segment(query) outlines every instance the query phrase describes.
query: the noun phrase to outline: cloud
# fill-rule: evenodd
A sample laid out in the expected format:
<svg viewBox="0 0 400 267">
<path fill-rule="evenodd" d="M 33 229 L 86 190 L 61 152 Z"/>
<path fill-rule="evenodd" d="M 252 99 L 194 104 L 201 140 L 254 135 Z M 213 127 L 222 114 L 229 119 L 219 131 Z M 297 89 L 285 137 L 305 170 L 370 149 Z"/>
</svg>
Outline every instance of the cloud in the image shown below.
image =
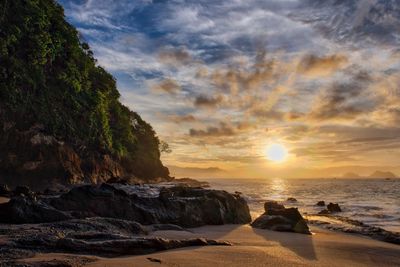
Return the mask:
<svg viewBox="0 0 400 267">
<path fill-rule="evenodd" d="M 204 95 L 200 95 L 195 98 L 194 103 L 195 106 L 198 107 L 214 108 L 219 104 L 221 103 L 223 99 L 221 95 L 220 95 L 213 97 L 208 96 Z"/>
<path fill-rule="evenodd" d="M 191 62 L 193 60 L 192 59 L 189 53 L 186 49 L 182 48 L 176 49 L 178 48 L 171 48 L 167 49 L 164 49 L 160 51 L 159 56 L 160 61 L 164 63 L 173 65 L 177 66 L 181 65 L 185 65 Z"/>
<path fill-rule="evenodd" d="M 223 175 L 227 172 L 225 170 L 218 167 L 203 167 L 205 168 L 199 167 L 181 167 L 173 165 L 169 165 L 168 167 L 172 176 L 183 177 L 192 177 L 197 178 L 202 177 L 219 176 Z"/>
<path fill-rule="evenodd" d="M 221 122 L 219 126 L 220 127 L 209 127 L 205 130 L 201 130 L 191 129 L 189 131 L 189 135 L 192 137 L 214 137 L 231 136 L 235 135 L 235 131 L 234 128 L 233 128 L 222 122 Z"/>
<path fill-rule="evenodd" d="M 171 79 L 168 78 L 161 81 L 161 82 L 152 86 L 152 90 L 159 92 L 165 92 L 170 94 L 174 94 L 178 92 L 181 88 L 179 84 L 175 81 Z"/>
<path fill-rule="evenodd" d="M 191 115 L 170 115 L 172 116 L 168 116 L 168 119 L 178 124 L 183 123 L 187 123 L 196 122 L 197 120 L 195 116 Z"/>
<path fill-rule="evenodd" d="M 347 120 L 356 118 L 359 115 L 373 111 L 380 102 L 380 99 L 376 96 L 368 94 L 370 84 L 372 82 L 368 73 L 361 71 L 362 72 L 350 73 L 350 77 L 348 81 L 335 81 L 325 90 L 319 95 L 315 102 L 309 115 L 309 118 L 315 120 L 319 121 L 332 119 Z"/>
<path fill-rule="evenodd" d="M 347 57 L 343 55 L 337 55 L 325 56 L 320 57 L 312 54 L 311 55 L 307 55 L 302 58 L 297 68 L 298 72 L 314 77 L 328 76 L 342 68 L 343 68 L 348 61 Z"/>
</svg>

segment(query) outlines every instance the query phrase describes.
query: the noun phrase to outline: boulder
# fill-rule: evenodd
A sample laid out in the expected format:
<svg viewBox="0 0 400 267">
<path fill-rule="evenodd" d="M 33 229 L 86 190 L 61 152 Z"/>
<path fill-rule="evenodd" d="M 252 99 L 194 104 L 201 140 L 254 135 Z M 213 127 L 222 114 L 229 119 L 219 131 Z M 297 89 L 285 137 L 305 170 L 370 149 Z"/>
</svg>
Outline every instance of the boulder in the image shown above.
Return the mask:
<svg viewBox="0 0 400 267">
<path fill-rule="evenodd" d="M 317 213 L 320 215 L 326 215 L 330 214 L 330 211 L 326 209 L 324 209 L 319 212 Z"/>
<path fill-rule="evenodd" d="M 318 201 L 316 204 L 316 206 L 325 206 L 326 205 L 324 201 Z"/>
<path fill-rule="evenodd" d="M 291 202 L 297 202 L 297 199 L 292 197 L 290 197 L 286 199 L 288 200 L 286 201 Z"/>
<path fill-rule="evenodd" d="M 272 201 L 265 203 L 266 212 L 259 217 L 254 221 L 251 224 L 252 227 L 263 229 L 267 229 L 275 231 L 295 232 L 305 234 L 310 234 L 310 232 L 306 222 L 300 213 L 297 208 L 285 208 L 284 206 Z"/>
<path fill-rule="evenodd" d="M 267 212 L 271 210 L 276 210 L 276 209 L 280 210 L 281 209 L 285 209 L 284 205 L 280 204 L 276 201 L 266 201 L 264 204 L 264 208 L 265 212 Z"/>
<path fill-rule="evenodd" d="M 334 203 L 329 203 L 327 206 L 328 211 L 331 212 L 340 212 L 342 211 L 339 205 L 340 204 Z"/>
</svg>

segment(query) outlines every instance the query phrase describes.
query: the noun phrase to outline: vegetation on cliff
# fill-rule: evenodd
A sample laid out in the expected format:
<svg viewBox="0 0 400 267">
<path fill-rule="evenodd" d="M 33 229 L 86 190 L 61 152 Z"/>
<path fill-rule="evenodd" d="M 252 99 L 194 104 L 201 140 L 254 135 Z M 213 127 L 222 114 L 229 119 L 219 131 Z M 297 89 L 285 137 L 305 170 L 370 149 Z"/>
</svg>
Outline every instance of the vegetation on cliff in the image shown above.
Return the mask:
<svg viewBox="0 0 400 267">
<path fill-rule="evenodd" d="M 151 126 L 140 118 L 138 114 L 131 111 L 119 102 L 120 95 L 116 88 L 116 83 L 113 77 L 97 64 L 87 43 L 81 42 L 77 30 L 66 21 L 62 7 L 53 0 L 17 0 L 13 1 L 1 1 L 0 6 L 0 133 L 4 137 L 10 129 L 25 131 L 39 124 L 45 133 L 71 145 L 79 155 L 91 153 L 91 151 L 109 155 L 124 166 L 126 172 L 140 177 L 151 178 L 168 176 L 168 170 L 161 164 L 159 147 L 160 142 Z"/>
</svg>

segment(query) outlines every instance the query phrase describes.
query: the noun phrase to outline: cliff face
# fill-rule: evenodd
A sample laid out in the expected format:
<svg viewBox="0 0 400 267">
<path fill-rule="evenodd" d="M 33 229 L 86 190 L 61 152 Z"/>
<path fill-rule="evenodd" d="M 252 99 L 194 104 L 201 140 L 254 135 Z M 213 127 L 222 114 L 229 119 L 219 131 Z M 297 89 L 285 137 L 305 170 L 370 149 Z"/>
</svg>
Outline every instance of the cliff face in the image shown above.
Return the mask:
<svg viewBox="0 0 400 267">
<path fill-rule="evenodd" d="M 126 178 L 135 181 L 153 181 L 169 179 L 169 173 L 160 160 L 159 140 L 151 126 L 141 119 L 137 113 L 131 111 L 119 102 L 119 95 L 114 78 L 102 68 L 98 66 L 88 45 L 79 40 L 77 31 L 65 21 L 63 10 L 54 0 L 18 0 L 1 2 L 0 29 L 0 183 L 7 183 L 11 185 L 26 184 L 38 189 L 55 184 L 70 184 L 86 182 L 99 183 L 111 178 Z"/>
</svg>

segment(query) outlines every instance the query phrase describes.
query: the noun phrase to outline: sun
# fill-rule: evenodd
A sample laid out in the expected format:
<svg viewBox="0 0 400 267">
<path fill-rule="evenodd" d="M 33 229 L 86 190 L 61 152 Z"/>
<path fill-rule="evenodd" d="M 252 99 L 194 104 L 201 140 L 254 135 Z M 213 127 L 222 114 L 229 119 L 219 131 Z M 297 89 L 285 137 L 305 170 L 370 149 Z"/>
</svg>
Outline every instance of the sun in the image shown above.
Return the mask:
<svg viewBox="0 0 400 267">
<path fill-rule="evenodd" d="M 268 146 L 266 150 L 266 156 L 268 160 L 272 161 L 277 163 L 285 161 L 288 155 L 288 153 L 286 148 L 284 145 L 277 143 L 273 143 Z"/>
</svg>

